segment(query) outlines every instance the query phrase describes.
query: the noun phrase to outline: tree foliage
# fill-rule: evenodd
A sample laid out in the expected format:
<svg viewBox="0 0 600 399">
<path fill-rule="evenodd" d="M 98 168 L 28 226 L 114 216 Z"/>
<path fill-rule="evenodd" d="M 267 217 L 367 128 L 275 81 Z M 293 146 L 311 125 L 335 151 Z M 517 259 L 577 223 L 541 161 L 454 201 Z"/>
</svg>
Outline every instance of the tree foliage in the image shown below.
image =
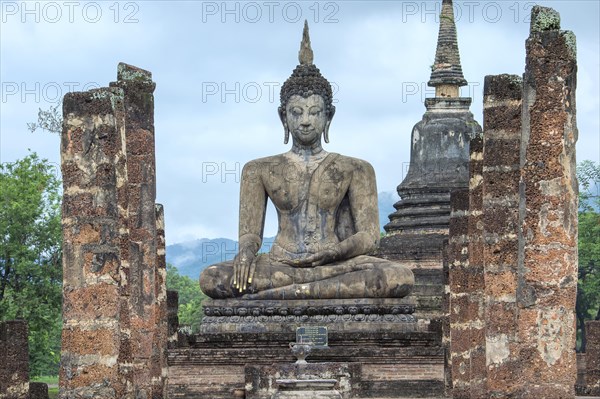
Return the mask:
<svg viewBox="0 0 600 399">
<path fill-rule="evenodd" d="M 579 230 L 578 250 L 579 262 L 578 287 L 576 311 L 581 342 L 580 350 L 585 350 L 586 339 L 585 335 L 584 320 L 595 319 L 600 321 L 600 186 L 600 164 L 585 160 L 578 165 L 577 174 L 580 185 Z"/>
<path fill-rule="evenodd" d="M 60 348 L 62 281 L 61 246 L 60 183 L 54 166 L 33 153 L 15 162 L 0 165 L 0 320 L 23 319 L 27 320 L 29 325 L 30 371 L 32 375 L 57 375 Z"/>
<path fill-rule="evenodd" d="M 202 308 L 201 303 L 206 297 L 200 289 L 198 282 L 191 279 L 190 277 L 179 274 L 176 267 L 167 263 L 167 290 L 179 291 L 179 304 L 178 315 L 180 326 L 186 326 L 190 328 L 193 333 L 198 332 L 202 316 Z"/>
</svg>

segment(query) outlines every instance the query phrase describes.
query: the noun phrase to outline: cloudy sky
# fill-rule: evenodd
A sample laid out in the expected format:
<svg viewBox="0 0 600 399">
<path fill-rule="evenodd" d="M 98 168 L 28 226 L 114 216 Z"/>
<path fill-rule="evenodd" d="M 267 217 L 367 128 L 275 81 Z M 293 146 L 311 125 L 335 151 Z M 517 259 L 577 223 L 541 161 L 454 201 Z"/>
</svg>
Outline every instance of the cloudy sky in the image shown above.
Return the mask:
<svg viewBox="0 0 600 399">
<path fill-rule="evenodd" d="M 116 79 L 117 62 L 126 62 L 151 71 L 156 84 L 155 111 L 157 174 L 157 201 L 165 205 L 168 244 L 206 237 L 236 238 L 239 177 L 242 165 L 251 159 L 287 151 L 277 113 L 279 88 L 295 67 L 304 18 L 310 23 L 315 63 L 334 85 L 337 111 L 330 130 L 330 142 L 325 149 L 371 161 L 377 174 L 379 191 L 393 191 L 401 181 L 409 159 L 410 132 L 425 110 L 422 102 L 434 92 L 426 86 L 434 58 L 441 5 L 440 1 L 284 1 L 234 2 L 168 1 L 27 2 L 1 1 L 0 54 L 1 107 L 0 112 L 0 162 L 11 162 L 26 155 L 31 149 L 59 166 L 59 137 L 44 132 L 29 133 L 25 123 L 35 121 L 39 108 L 46 109 L 67 92 L 103 86 Z M 531 1 L 454 1 L 462 68 L 469 85 L 463 88 L 462 95 L 473 97 L 472 111 L 482 124 L 482 94 L 484 75 L 506 73 L 523 74 Z M 578 58 L 577 116 L 579 129 L 578 158 L 600 161 L 599 74 L 599 1 L 539 1 L 560 11 L 563 29 L 573 30 L 577 36 Z M 275 235 L 277 222 L 271 211 L 264 234 Z"/>
</svg>

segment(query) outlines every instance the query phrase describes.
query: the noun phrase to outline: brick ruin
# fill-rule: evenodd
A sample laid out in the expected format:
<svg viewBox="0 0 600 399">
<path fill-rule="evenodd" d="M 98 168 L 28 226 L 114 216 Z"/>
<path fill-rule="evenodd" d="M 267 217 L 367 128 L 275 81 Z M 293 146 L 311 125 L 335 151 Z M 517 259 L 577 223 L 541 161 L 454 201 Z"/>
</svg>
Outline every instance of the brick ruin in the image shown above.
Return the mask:
<svg viewBox="0 0 600 399">
<path fill-rule="evenodd" d="M 457 225 L 457 235 L 451 234 L 449 251 L 450 309 L 450 345 L 452 369 L 453 398 L 523 397 L 563 398 L 574 397 L 576 371 L 574 310 L 577 284 L 577 181 L 575 175 L 575 145 L 577 137 L 575 118 L 576 57 L 574 34 L 560 30 L 559 17 L 555 10 L 535 6 L 532 12 L 531 32 L 526 44 L 527 55 L 524 78 L 512 75 L 486 76 L 484 88 L 484 128 L 482 153 L 472 149 L 470 159 L 481 159 L 479 166 L 471 165 L 469 192 L 459 191 L 452 193 L 456 209 L 451 219 L 451 226 Z M 464 279 L 465 268 L 475 278 Z M 483 351 L 485 358 L 468 356 Z M 462 246 L 462 252 L 453 248 L 453 244 Z M 452 318 L 454 309 L 461 317 Z M 458 234 L 469 235 L 463 241 Z"/>
<path fill-rule="evenodd" d="M 12 320 L 0 322 L 0 366 L 0 399 L 48 399 L 48 385 L 45 383 L 29 381 L 29 355 L 28 332 L 28 325 L 26 320 Z"/>
<path fill-rule="evenodd" d="M 584 355 L 585 362 L 584 367 L 585 372 L 582 374 L 583 380 L 581 386 L 581 391 L 577 393 L 596 396 L 600 396 L 600 320 L 586 321 L 585 322 L 588 341 L 586 347 L 586 351 Z"/>
<path fill-rule="evenodd" d="M 486 76 L 484 90 L 484 134 L 478 128 L 463 132 L 470 140 L 461 149 L 465 168 L 463 179 L 433 191 L 424 186 L 405 187 L 389 227 L 396 232 L 383 241 L 381 256 L 393 259 L 413 259 L 418 268 L 417 305 L 427 305 L 422 314 L 433 318 L 415 331 L 361 331 L 353 335 L 341 330 L 331 335 L 332 350 L 314 356 L 311 360 L 344 363 L 379 358 L 380 363 L 365 363 L 359 372 L 362 392 L 401 392 L 422 396 L 429 386 L 439 396 L 446 387 L 446 394 L 456 398 L 544 397 L 573 398 L 576 373 L 574 308 L 577 279 L 577 182 L 575 176 L 575 97 L 576 75 L 575 40 L 571 32 L 560 30 L 558 14 L 550 9 L 534 6 L 524 77 L 509 75 Z M 292 333 L 280 331 L 247 335 L 231 332 L 184 337 L 177 329 L 177 292 L 167 291 L 163 208 L 156 204 L 153 109 L 154 83 L 149 72 L 119 63 L 118 78 L 110 87 L 65 95 L 63 108 L 64 124 L 61 147 L 64 188 L 63 216 L 64 250 L 63 335 L 60 382 L 61 398 L 166 398 L 168 391 L 174 397 L 229 397 L 245 387 L 244 370 L 248 362 L 260 369 L 265 362 L 293 362 L 287 344 Z M 455 78 L 441 70 L 431 78 L 436 84 L 436 99 L 426 103 L 433 114 L 443 114 L 446 107 L 464 115 L 463 121 L 474 122 L 468 111 L 470 100 L 457 96 L 460 79 L 449 86 L 444 78 Z M 584 381 L 586 392 L 598 394 L 600 387 L 600 328 L 598 322 L 589 322 Z M 454 18 L 442 18 L 447 25 L 440 27 L 440 58 L 457 53 Z M 425 197 L 431 217 L 425 225 L 416 224 L 417 197 Z M 417 237 L 420 230 L 433 239 L 430 244 Z M 443 0 L 445 13 L 451 12 L 451 1 Z"/>
<path fill-rule="evenodd" d="M 155 205 L 155 165 L 153 95 L 155 85 L 149 72 L 124 64 L 118 64 L 118 79 L 107 88 L 67 94 L 63 101 L 64 120 L 61 149 L 64 192 L 63 203 L 63 324 L 60 381 L 61 398 L 91 397 L 98 398 L 163 398 L 166 387 L 166 348 L 167 344 L 164 225 L 162 207 Z"/>
<path fill-rule="evenodd" d="M 5 399 L 28 399 L 30 387 L 29 384 L 29 363 L 28 328 L 26 320 L 13 320 L 11 321 L 0 322 L 0 365 L 0 398 Z"/>
</svg>

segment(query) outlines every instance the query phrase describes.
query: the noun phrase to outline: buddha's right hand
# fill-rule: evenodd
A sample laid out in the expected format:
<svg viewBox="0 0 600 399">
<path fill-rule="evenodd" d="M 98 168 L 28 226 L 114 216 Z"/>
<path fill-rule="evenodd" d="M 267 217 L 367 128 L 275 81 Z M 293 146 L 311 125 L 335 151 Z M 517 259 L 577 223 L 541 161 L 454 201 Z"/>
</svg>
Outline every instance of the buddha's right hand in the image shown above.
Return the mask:
<svg viewBox="0 0 600 399">
<path fill-rule="evenodd" d="M 234 259 L 233 265 L 234 269 L 232 285 L 233 290 L 241 294 L 244 292 L 251 283 L 256 267 L 256 262 L 258 258 L 254 251 L 251 247 L 246 247 L 241 249 Z"/>
</svg>

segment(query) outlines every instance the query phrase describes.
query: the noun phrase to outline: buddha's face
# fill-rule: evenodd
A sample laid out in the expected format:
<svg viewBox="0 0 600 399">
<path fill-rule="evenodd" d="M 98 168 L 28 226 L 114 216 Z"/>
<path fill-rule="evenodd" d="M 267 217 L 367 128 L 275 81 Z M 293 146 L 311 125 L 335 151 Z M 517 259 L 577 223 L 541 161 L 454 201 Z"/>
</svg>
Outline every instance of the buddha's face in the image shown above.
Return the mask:
<svg viewBox="0 0 600 399">
<path fill-rule="evenodd" d="M 325 104 L 323 98 L 319 95 L 314 94 L 306 98 L 298 95 L 294 95 L 287 101 L 284 124 L 290 132 L 296 144 L 308 146 L 320 142 L 321 136 L 331 120 L 327 115 L 325 111 Z"/>
</svg>

